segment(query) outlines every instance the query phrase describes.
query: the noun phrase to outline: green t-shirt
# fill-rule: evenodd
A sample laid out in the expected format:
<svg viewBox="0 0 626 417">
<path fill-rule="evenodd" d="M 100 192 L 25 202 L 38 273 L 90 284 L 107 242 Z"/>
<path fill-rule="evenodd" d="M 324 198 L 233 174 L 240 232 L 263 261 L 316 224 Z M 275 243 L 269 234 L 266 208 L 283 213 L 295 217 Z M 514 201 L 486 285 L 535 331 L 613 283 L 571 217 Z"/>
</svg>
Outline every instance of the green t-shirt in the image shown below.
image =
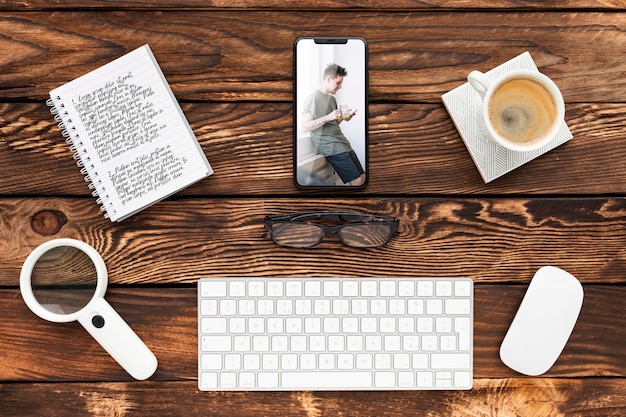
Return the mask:
<svg viewBox="0 0 626 417">
<path fill-rule="evenodd" d="M 311 137 L 318 150 L 318 152 L 326 156 L 330 156 L 353 150 L 350 143 L 344 135 L 336 120 L 324 124 L 318 128 L 310 132 Z M 335 97 L 330 94 L 326 95 L 319 90 L 315 90 L 312 94 L 308 96 L 304 103 L 303 115 L 309 113 L 313 115 L 313 119 L 317 119 L 324 116 L 337 109 L 337 105 Z"/>
</svg>

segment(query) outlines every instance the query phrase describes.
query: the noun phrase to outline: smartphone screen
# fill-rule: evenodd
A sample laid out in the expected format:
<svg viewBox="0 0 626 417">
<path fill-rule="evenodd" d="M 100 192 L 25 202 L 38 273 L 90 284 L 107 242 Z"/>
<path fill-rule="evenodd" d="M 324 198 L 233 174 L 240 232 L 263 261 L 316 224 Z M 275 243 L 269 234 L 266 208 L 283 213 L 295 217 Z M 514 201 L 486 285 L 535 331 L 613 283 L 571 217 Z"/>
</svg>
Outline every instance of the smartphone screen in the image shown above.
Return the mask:
<svg viewBox="0 0 626 417">
<path fill-rule="evenodd" d="M 294 177 L 297 187 L 364 187 L 367 182 L 367 144 L 368 126 L 367 87 L 368 83 L 367 54 L 367 44 L 363 38 L 328 38 L 298 38 L 294 46 L 294 108 Z"/>
</svg>

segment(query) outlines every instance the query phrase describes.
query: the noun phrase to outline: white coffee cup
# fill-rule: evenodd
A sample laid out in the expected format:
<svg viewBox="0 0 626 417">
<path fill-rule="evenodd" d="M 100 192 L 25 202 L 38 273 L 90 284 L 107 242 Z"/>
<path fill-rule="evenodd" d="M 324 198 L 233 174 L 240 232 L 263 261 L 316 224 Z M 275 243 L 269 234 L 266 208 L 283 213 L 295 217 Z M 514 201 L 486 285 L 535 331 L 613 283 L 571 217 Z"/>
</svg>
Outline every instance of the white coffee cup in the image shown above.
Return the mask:
<svg viewBox="0 0 626 417">
<path fill-rule="evenodd" d="M 470 85 L 481 96 L 483 103 L 481 113 L 483 125 L 488 136 L 501 146 L 514 151 L 527 152 L 536 150 L 551 142 L 557 135 L 564 119 L 565 109 L 564 101 L 560 90 L 552 80 L 540 72 L 529 70 L 515 70 L 506 73 L 494 80 L 479 71 L 472 71 L 467 78 Z"/>
</svg>

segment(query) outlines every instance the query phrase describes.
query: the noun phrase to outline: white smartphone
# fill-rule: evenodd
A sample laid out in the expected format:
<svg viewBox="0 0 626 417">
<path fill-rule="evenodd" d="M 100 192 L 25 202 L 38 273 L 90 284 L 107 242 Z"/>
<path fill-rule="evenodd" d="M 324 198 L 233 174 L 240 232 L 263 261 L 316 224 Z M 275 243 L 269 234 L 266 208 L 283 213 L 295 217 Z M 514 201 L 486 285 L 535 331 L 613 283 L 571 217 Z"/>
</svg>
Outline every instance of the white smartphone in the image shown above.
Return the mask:
<svg viewBox="0 0 626 417">
<path fill-rule="evenodd" d="M 298 187 L 363 187 L 367 184 L 368 138 L 368 56 L 366 40 L 356 37 L 306 37 L 295 40 L 294 47 L 294 180 Z"/>
</svg>

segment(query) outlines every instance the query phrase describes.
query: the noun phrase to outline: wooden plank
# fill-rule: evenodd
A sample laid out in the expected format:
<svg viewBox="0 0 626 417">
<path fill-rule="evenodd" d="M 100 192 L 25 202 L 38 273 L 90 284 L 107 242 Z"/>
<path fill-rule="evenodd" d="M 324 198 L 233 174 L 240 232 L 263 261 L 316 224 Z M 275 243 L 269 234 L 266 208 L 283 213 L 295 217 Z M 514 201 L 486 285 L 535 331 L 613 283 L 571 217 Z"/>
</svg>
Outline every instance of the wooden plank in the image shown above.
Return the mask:
<svg viewBox="0 0 626 417">
<path fill-rule="evenodd" d="M 622 93 L 626 88 L 626 68 L 623 59 L 626 36 L 626 13 L 533 12 L 353 12 L 245 11 L 220 10 L 171 13 L 138 11 L 117 12 L 91 11 L 50 13 L 38 12 L 20 14 L 0 13 L 4 37 L 0 41 L 5 56 L 0 74 L 0 100 L 28 99 L 43 100 L 51 89 L 85 73 L 144 43 L 150 43 L 176 95 L 180 100 L 292 102 L 292 44 L 301 35 L 358 35 L 370 40 L 370 97 L 371 102 L 390 101 L 439 103 L 441 94 L 459 85 L 472 69 L 488 70 L 525 51 L 529 51 L 542 71 L 554 79 L 563 91 L 566 102 L 624 102 Z M 582 48 L 590 39 L 594 39 L 592 48 Z"/>
<path fill-rule="evenodd" d="M 218 393 L 198 392 L 195 382 L 91 383 L 3 384 L 0 390 L 3 400 L 3 417 L 21 417 L 25 415 L 68 416 L 132 416 L 209 415 L 213 417 L 263 416 L 276 415 L 277 411 L 282 416 L 321 416 L 332 415 L 353 416 L 368 415 L 389 416 L 426 415 L 434 417 L 446 417 L 454 415 L 480 416 L 497 415 L 528 416 L 532 415 L 555 416 L 622 417 L 626 412 L 626 400 L 623 388 L 624 380 L 611 378 L 567 379 L 545 378 L 520 378 L 516 379 L 475 379 L 473 391 L 385 391 L 373 393 L 365 391 L 349 392 L 316 392 L 306 391 L 284 392 L 222 392 Z"/>
<path fill-rule="evenodd" d="M 128 381 L 133 380 L 87 333 L 78 323 L 53 323 L 42 320 L 29 311 L 16 289 L 0 290 L 0 303 L 3 307 L 3 325 L 0 331 L 3 348 L 0 352 L 0 381 Z M 184 288 L 168 286 L 157 288 L 123 288 L 117 286 L 108 290 L 106 298 L 142 339 L 158 358 L 159 366 L 152 381 L 197 380 L 197 344 L 196 291 L 195 286 Z M 582 311 L 573 333 L 557 362 L 544 376 L 551 378 L 558 377 L 626 377 L 626 351 L 622 349 L 626 334 L 626 312 L 616 300 L 624 299 L 626 292 L 625 286 L 585 284 L 585 298 Z M 492 378 L 515 377 L 520 375 L 505 366 L 499 359 L 499 346 L 526 290 L 526 285 L 484 285 L 478 280 L 475 291 L 474 356 L 474 378 Z M 193 277 L 194 281 L 204 274 L 196 273 Z"/>
<path fill-rule="evenodd" d="M 0 7 L 0 10 L 17 10 L 57 9 L 62 10 L 85 8 L 114 8 L 118 10 L 156 9 L 160 10 L 177 9 L 262 9 L 309 10 L 332 10 L 371 9 L 400 10 L 413 9 L 417 10 L 442 8 L 447 9 L 548 9 L 569 9 L 573 8 L 590 9 L 621 9 L 625 5 L 619 0 L 565 0 L 557 2 L 547 2 L 540 0 L 528 0 L 524 1 L 512 0 L 475 1 L 469 2 L 465 0 L 397 0 L 391 3 L 384 0 L 362 0 L 358 2 L 347 0 L 324 0 L 312 2 L 297 0 L 183 0 L 172 1 L 168 0 L 155 0 L 129 3 L 121 0 L 59 0 L 55 1 L 32 0 L 27 2 L 16 0 L 5 0 Z"/>
<path fill-rule="evenodd" d="M 568 270 L 586 283 L 626 283 L 626 253 L 623 246 L 626 233 L 626 198 L 606 198 L 466 199 L 457 197 L 429 198 L 377 198 L 364 199 L 334 198 L 302 199 L 185 199 L 161 202 L 117 225 L 102 217 L 93 199 L 53 198 L 7 198 L 0 200 L 0 220 L 3 235 L 0 241 L 0 285 L 16 286 L 23 261 L 36 246 L 52 238 L 69 237 L 86 241 L 100 252 L 108 266 L 110 283 L 119 284 L 151 284 L 194 283 L 199 276 L 257 275 L 262 276 L 335 276 L 339 273 L 345 276 L 468 276 L 482 282 L 527 282 L 540 266 L 554 264 Z M 295 249 L 280 247 L 264 236 L 263 219 L 265 215 L 312 209 L 344 209 L 397 216 L 400 221 L 399 234 L 383 247 L 363 250 L 344 247 L 332 236 L 315 248 Z M 60 213 L 49 217 L 45 227 L 33 221 L 33 216 L 43 210 Z M 59 227 L 50 227 L 59 220 Z"/>
<path fill-rule="evenodd" d="M 353 195 L 393 195 L 508 194 L 624 194 L 626 190 L 626 166 L 621 159 L 626 152 L 626 141 L 622 140 L 626 121 L 626 106 L 619 104 L 568 104 L 566 118 L 574 137 L 571 141 L 489 184 L 484 184 L 466 148 L 442 104 L 372 104 L 370 108 L 370 182 L 366 189 Z M 183 105 L 184 110 L 207 156 L 215 169 L 215 175 L 179 193 L 186 196 L 281 195 L 302 195 L 321 194 L 297 190 L 292 179 L 293 114 L 291 104 L 239 103 L 199 103 Z M 86 196 L 90 193 L 46 105 L 30 103 L 7 103 L 0 106 L 0 193 L 7 195 L 75 195 Z"/>
</svg>

